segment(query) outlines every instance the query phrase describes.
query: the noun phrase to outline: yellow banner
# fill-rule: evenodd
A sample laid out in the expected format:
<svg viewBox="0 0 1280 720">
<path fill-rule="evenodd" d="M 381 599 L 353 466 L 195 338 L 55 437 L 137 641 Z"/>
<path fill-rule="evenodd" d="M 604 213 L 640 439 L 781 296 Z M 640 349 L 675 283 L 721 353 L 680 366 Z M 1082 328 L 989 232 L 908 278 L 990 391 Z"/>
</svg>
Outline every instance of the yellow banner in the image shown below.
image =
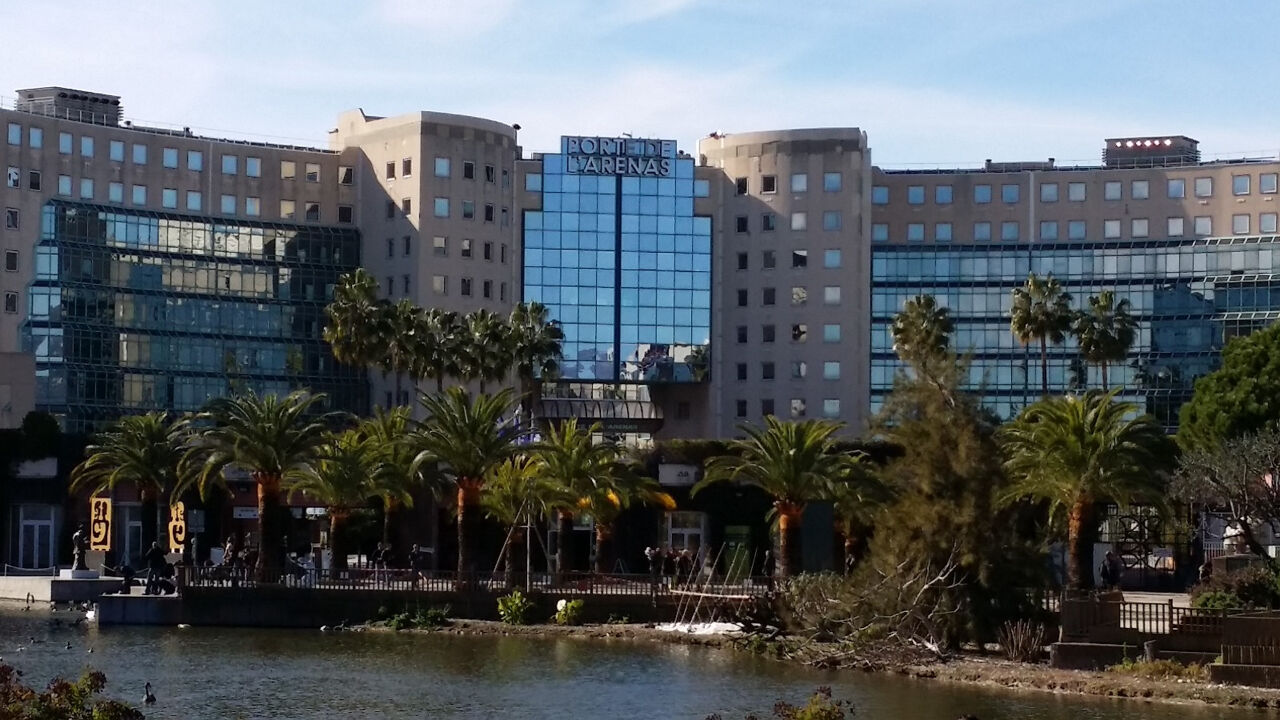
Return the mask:
<svg viewBox="0 0 1280 720">
<path fill-rule="evenodd" d="M 169 540 L 170 552 L 181 553 L 187 539 L 187 526 L 186 511 L 184 503 L 180 501 L 170 507 Z"/>
<path fill-rule="evenodd" d="M 112 522 L 112 508 L 110 499 L 103 497 L 93 497 L 91 501 L 90 549 L 97 551 L 107 551 L 111 550 Z"/>
</svg>

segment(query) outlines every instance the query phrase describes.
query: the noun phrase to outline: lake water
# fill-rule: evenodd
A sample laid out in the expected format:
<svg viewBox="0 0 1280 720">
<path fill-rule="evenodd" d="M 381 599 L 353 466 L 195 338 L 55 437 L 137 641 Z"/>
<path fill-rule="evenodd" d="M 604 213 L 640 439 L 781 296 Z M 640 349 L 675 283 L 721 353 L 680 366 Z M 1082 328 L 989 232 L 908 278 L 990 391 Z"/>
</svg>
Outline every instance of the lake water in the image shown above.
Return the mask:
<svg viewBox="0 0 1280 720">
<path fill-rule="evenodd" d="M 1026 693 L 996 692 L 886 676 L 807 670 L 724 650 L 619 641 L 486 636 L 359 634 L 323 634 L 317 631 L 53 626 L 52 620 L 74 618 L 71 613 L 0 606 L 0 657 L 24 672 L 27 683 L 42 686 L 55 675 L 77 676 L 89 666 L 105 671 L 110 696 L 137 702 L 150 680 L 159 703 L 145 710 L 148 719 L 263 718 L 310 720 L 341 718 L 578 718 L 695 719 L 717 712 L 731 720 L 752 712 L 767 718 L 776 699 L 800 703 L 820 684 L 855 703 L 858 719 L 952 720 L 967 712 L 985 720 L 1165 720 L 1188 718 L 1264 718 L 1269 714 Z"/>
</svg>

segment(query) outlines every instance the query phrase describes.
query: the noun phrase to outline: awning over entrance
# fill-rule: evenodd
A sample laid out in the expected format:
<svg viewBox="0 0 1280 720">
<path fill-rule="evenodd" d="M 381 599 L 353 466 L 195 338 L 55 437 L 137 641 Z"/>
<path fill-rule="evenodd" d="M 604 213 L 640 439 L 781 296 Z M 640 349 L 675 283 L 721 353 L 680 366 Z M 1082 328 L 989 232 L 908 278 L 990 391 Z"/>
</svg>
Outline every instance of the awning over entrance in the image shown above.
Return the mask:
<svg viewBox="0 0 1280 720">
<path fill-rule="evenodd" d="M 661 408 L 646 400 L 601 399 L 589 398 L 553 398 L 542 398 L 538 408 L 538 417 L 550 420 L 577 418 L 585 422 L 600 422 L 605 432 L 655 432 L 662 427 L 663 419 Z"/>
</svg>

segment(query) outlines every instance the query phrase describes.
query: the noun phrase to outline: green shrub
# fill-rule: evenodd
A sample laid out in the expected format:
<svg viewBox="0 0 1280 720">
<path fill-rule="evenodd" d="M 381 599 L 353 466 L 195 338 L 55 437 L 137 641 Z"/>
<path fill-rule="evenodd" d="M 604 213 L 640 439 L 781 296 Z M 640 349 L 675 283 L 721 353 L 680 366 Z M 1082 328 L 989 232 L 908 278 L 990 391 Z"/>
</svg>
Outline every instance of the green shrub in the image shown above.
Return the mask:
<svg viewBox="0 0 1280 720">
<path fill-rule="evenodd" d="M 1212 576 L 1207 582 L 1197 585 L 1192 591 L 1193 605 L 1197 607 L 1202 605 L 1195 604 L 1201 596 L 1212 593 L 1226 593 L 1238 597 L 1238 604 L 1234 607 L 1251 608 L 1280 608 L 1280 586 L 1275 575 L 1268 569 L 1260 565 L 1256 565 L 1235 571 Z"/>
<path fill-rule="evenodd" d="M 557 610 L 554 618 L 554 622 L 559 625 L 580 625 L 582 621 L 581 617 L 584 605 L 584 601 L 580 599 L 570 600 L 561 599 L 557 604 Z"/>
<path fill-rule="evenodd" d="M 1196 608 L 1213 610 L 1236 609 L 1244 607 L 1245 603 L 1235 593 L 1219 590 L 1214 590 L 1197 594 L 1192 601 L 1192 606 Z"/>
<path fill-rule="evenodd" d="M 424 610 L 416 606 L 411 613 L 408 608 L 403 612 L 393 616 L 388 620 L 388 626 L 397 631 L 406 629 L 443 627 L 449 624 L 450 606 L 430 607 Z"/>
<path fill-rule="evenodd" d="M 509 595 L 499 598 L 497 602 L 500 619 L 504 623 L 514 625 L 528 625 L 528 617 L 532 609 L 533 603 L 517 589 L 512 591 Z"/>
<path fill-rule="evenodd" d="M 611 613 L 606 622 L 611 625 L 620 624 L 628 624 L 631 622 L 628 615 L 619 615 Z"/>
<path fill-rule="evenodd" d="M 1208 673 L 1206 667 L 1196 664 L 1184 665 L 1174 660 L 1157 660 L 1153 661 L 1139 660 L 1135 661 L 1127 659 L 1121 664 L 1112 666 L 1107 669 L 1111 672 L 1154 680 L 1182 679 L 1191 680 L 1208 680 Z"/>
</svg>

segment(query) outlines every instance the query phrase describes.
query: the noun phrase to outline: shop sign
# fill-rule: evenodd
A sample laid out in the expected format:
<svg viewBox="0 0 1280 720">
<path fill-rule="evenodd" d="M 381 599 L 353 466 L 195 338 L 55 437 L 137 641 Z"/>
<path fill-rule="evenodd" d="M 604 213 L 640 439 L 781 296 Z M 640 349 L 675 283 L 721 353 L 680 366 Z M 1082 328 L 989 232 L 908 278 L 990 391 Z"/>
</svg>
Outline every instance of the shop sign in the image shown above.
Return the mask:
<svg viewBox="0 0 1280 720">
<path fill-rule="evenodd" d="M 111 547 L 112 506 L 109 498 L 101 497 L 91 498 L 90 549 L 96 551 L 109 551 Z"/>
<path fill-rule="evenodd" d="M 170 507 L 169 540 L 170 552 L 178 553 L 182 551 L 187 539 L 187 521 L 185 504 L 180 501 Z"/>
<path fill-rule="evenodd" d="M 583 136 L 563 136 L 562 141 L 562 150 L 565 157 L 565 172 L 571 174 L 594 175 L 620 175 L 650 177 L 669 177 L 673 176 L 676 153 L 676 141 L 664 140 Z"/>
<path fill-rule="evenodd" d="M 235 507 L 233 510 L 233 519 L 258 519 L 258 507 Z"/>
<path fill-rule="evenodd" d="M 659 465 L 659 483 L 664 486 L 673 487 L 691 486 L 697 481 L 698 469 L 695 465 L 663 463 Z"/>
</svg>

